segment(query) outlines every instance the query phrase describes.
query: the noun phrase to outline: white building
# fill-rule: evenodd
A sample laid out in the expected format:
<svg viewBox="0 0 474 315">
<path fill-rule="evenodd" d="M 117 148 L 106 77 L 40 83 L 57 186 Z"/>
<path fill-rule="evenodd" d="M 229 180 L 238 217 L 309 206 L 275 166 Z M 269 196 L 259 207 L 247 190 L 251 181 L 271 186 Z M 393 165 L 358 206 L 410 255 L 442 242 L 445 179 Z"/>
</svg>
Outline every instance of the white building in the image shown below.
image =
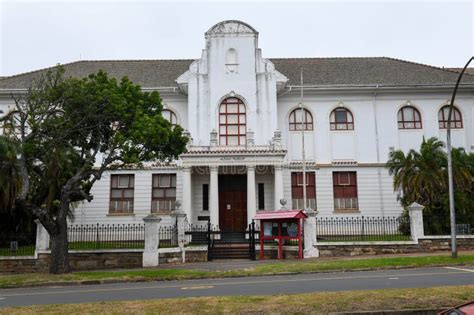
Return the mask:
<svg viewBox="0 0 474 315">
<path fill-rule="evenodd" d="M 142 218 L 153 212 L 165 214 L 164 224 L 174 222 L 172 211 L 175 201 L 179 201 L 190 223 L 205 223 L 208 217 L 222 228 L 235 231 L 244 229 L 258 210 L 280 209 L 280 199 L 287 199 L 289 208 L 302 208 L 302 127 L 308 168 L 307 193 L 310 207 L 317 208 L 321 216 L 396 216 L 402 212 L 392 185 L 392 179 L 384 167 L 390 150 L 418 148 L 423 137 L 438 137 L 445 140 L 444 107 L 451 95 L 458 73 L 436 67 L 384 57 L 374 58 L 318 58 L 264 59 L 258 44 L 258 32 L 249 25 L 239 21 L 224 21 L 213 26 L 205 34 L 206 43 L 199 60 L 155 60 L 79 61 L 65 65 L 66 74 L 81 77 L 102 69 L 112 76 L 119 78 L 126 75 L 146 91 L 156 90 L 160 92 L 166 108 L 163 114 L 189 132 L 193 140 L 185 154 L 177 162 L 169 164 L 151 163 L 141 170 L 119 170 L 107 173 L 91 190 L 95 200 L 77 207 L 75 222 L 80 223 L 142 223 Z M 474 152 L 474 76 L 466 74 L 457 96 L 453 128 L 453 145 Z M 38 71 L 0 79 L 0 110 L 6 113 L 12 105 L 10 92 L 26 89 Z M 300 67 L 304 72 L 304 113 L 300 108 Z"/>
</svg>

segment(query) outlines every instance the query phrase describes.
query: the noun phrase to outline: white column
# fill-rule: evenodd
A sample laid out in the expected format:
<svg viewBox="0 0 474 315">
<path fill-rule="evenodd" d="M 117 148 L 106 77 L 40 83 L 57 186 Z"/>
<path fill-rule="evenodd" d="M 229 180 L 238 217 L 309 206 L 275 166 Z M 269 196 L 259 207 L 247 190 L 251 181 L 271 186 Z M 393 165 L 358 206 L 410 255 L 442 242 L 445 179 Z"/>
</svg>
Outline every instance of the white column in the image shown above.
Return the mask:
<svg viewBox="0 0 474 315">
<path fill-rule="evenodd" d="M 192 223 L 192 216 L 191 218 L 192 210 L 191 212 L 192 206 L 192 196 L 191 175 L 191 168 L 189 167 L 184 167 L 182 171 L 183 175 L 183 198 L 182 202 L 183 208 L 182 208 L 188 219 L 188 222 Z"/>
<path fill-rule="evenodd" d="M 317 248 L 317 239 L 316 218 L 317 212 L 311 209 L 306 209 L 305 212 L 308 217 L 304 221 L 304 246 L 305 248 L 303 254 L 303 258 L 310 258 L 319 257 L 319 251 Z"/>
<path fill-rule="evenodd" d="M 210 220 L 212 225 L 219 225 L 219 205 L 218 178 L 218 167 L 216 166 L 211 166 L 210 169 L 210 174 L 209 197 L 209 206 Z"/>
<path fill-rule="evenodd" d="M 413 203 L 408 207 L 410 220 L 410 225 L 411 237 L 413 241 L 418 241 L 419 238 L 424 236 L 423 214 L 423 212 L 422 212 L 424 208 L 425 207 L 417 203 Z"/>
<path fill-rule="evenodd" d="M 283 182 L 282 167 L 281 165 L 277 165 L 275 166 L 274 167 L 274 210 L 277 210 L 281 208 L 280 201 L 284 197 L 283 194 Z"/>
<path fill-rule="evenodd" d="M 50 249 L 49 248 L 50 238 L 49 234 L 46 230 L 38 218 L 37 220 L 36 218 L 35 222 L 37 226 L 36 237 L 36 253 Z"/>
<path fill-rule="evenodd" d="M 162 219 L 155 215 L 149 215 L 142 220 L 145 222 L 145 244 L 144 248 L 142 266 L 145 267 L 155 267 L 159 265 L 159 255 L 158 251 L 159 245 L 159 223 Z"/>
<path fill-rule="evenodd" d="M 256 214 L 256 193 L 255 172 L 255 166 L 247 166 L 247 213 L 248 223 L 249 225 L 252 221 L 252 220 Z"/>
</svg>

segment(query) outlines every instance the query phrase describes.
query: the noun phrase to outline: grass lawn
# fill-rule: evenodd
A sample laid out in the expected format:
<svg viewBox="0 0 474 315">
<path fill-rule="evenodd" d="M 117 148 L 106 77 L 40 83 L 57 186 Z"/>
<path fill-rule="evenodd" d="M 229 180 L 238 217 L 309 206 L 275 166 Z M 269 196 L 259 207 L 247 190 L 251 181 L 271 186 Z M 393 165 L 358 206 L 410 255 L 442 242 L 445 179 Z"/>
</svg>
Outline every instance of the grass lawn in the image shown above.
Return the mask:
<svg viewBox="0 0 474 315">
<path fill-rule="evenodd" d="M 45 285 L 52 282 L 77 281 L 124 280 L 122 281 L 145 280 L 164 280 L 210 278 L 245 276 L 253 276 L 293 272 L 300 273 L 338 271 L 345 271 L 376 268 L 379 269 L 387 269 L 401 267 L 421 267 L 445 265 L 467 264 L 474 265 L 474 255 L 470 254 L 460 255 L 458 259 L 453 259 L 447 255 L 434 256 L 369 258 L 346 260 L 308 260 L 298 261 L 296 260 L 263 264 L 258 265 L 254 267 L 245 269 L 228 271 L 207 271 L 180 269 L 163 269 L 159 268 L 155 269 L 140 269 L 121 271 L 100 271 L 78 272 L 62 275 L 52 275 L 45 273 L 16 274 L 6 275 L 0 275 L 0 288 L 41 283 Z"/>
<path fill-rule="evenodd" d="M 261 296 L 207 297 L 133 301 L 107 302 L 96 303 L 53 305 L 7 308 L 0 309 L 0 314 L 92 314 L 150 314 L 154 313 L 167 314 L 221 314 L 225 313 L 252 314 L 325 314 L 334 312 L 380 310 L 425 309 L 435 309 L 454 306 L 474 299 L 474 286 L 453 286 L 417 289 L 396 289 L 365 291 L 333 292 L 287 295 Z"/>
</svg>

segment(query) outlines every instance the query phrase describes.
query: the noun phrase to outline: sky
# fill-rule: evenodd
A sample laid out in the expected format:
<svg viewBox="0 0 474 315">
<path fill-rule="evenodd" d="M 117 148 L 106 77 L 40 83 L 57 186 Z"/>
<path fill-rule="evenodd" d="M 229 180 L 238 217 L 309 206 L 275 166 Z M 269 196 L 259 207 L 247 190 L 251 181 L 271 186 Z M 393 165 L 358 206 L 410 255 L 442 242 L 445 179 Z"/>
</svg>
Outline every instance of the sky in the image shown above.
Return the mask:
<svg viewBox="0 0 474 315">
<path fill-rule="evenodd" d="M 6 76 L 79 60 L 152 59 L 198 59 L 204 46 L 204 33 L 212 26 L 221 21 L 231 19 L 241 20 L 253 26 L 259 33 L 259 45 L 265 58 L 292 57 L 327 57 L 386 56 L 438 66 L 453 67 L 462 67 L 474 52 L 474 1 L 362 1 L 243 1 L 239 2 L 225 1 L 140 1 L 42 1 L 0 0 L 0 76 Z"/>
</svg>

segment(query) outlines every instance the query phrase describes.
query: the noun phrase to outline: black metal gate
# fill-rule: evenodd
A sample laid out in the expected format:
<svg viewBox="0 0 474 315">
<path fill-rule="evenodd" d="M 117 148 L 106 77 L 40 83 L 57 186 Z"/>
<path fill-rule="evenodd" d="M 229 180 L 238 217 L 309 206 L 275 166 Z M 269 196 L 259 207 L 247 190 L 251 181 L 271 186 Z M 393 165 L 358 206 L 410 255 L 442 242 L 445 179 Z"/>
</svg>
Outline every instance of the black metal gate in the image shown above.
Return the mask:
<svg viewBox="0 0 474 315">
<path fill-rule="evenodd" d="M 221 230 L 218 226 L 212 225 L 209 220 L 206 226 L 196 226 L 190 225 L 185 232 L 188 238 L 187 243 L 191 245 L 207 245 L 208 262 L 214 259 L 247 259 L 256 260 L 256 245 L 259 231 L 256 229 L 254 221 L 248 225 L 248 229 L 245 231 L 229 231 Z"/>
</svg>

